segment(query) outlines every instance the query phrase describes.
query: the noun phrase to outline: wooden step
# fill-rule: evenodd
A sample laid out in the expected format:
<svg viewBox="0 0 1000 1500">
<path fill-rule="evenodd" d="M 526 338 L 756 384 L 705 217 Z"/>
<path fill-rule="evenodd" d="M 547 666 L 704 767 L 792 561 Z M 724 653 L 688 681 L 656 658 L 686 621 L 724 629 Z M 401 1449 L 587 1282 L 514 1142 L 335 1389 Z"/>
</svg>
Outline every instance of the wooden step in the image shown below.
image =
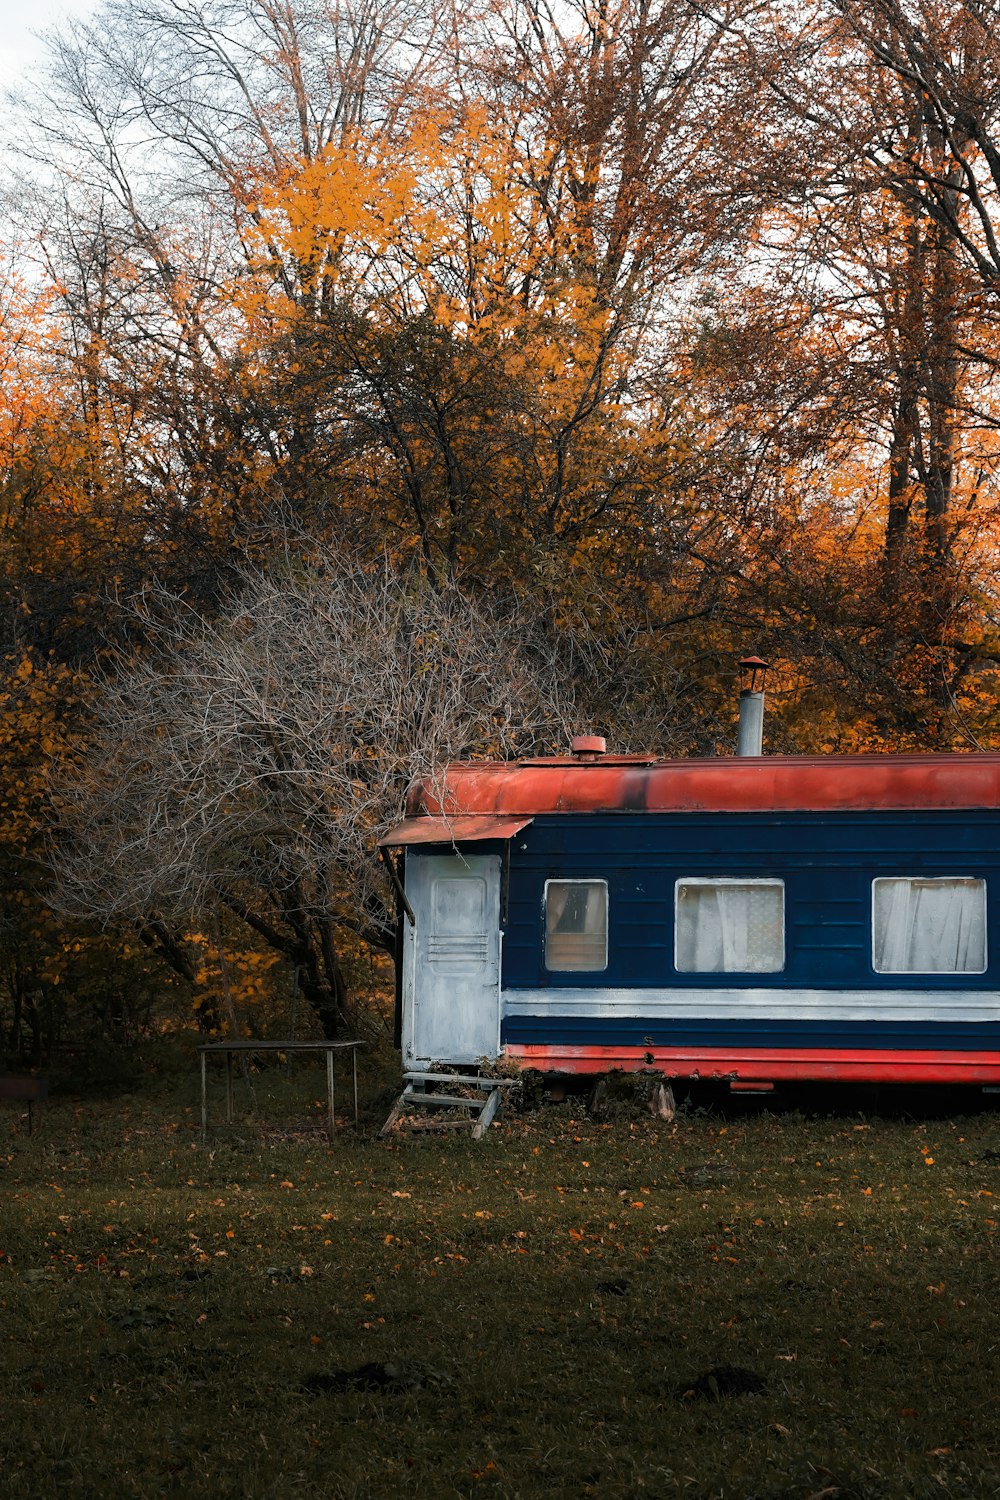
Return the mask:
<svg viewBox="0 0 1000 1500">
<path fill-rule="evenodd" d="M 449 1083 L 455 1086 L 473 1087 L 489 1091 L 516 1086 L 521 1081 L 517 1079 L 500 1079 L 478 1076 L 449 1073 L 413 1071 L 404 1071 L 403 1078 L 405 1083 L 420 1082 Z"/>
<path fill-rule="evenodd" d="M 478 1111 L 484 1107 L 485 1099 L 454 1096 L 435 1092 L 412 1091 L 407 1088 L 402 1096 L 406 1104 L 421 1107 L 444 1108 L 459 1108 Z"/>
<path fill-rule="evenodd" d="M 394 1129 L 418 1130 L 471 1125 L 473 1139 L 480 1140 L 499 1111 L 503 1096 L 500 1086 L 492 1086 L 489 1093 L 480 1099 L 443 1094 L 413 1088 L 409 1082 L 396 1102 L 380 1132 L 380 1138 L 387 1136 Z M 469 1115 L 469 1120 L 446 1121 L 429 1112 L 439 1109 L 460 1110 Z M 407 1114 L 412 1116 L 422 1111 L 429 1111 L 420 1122 L 406 1120 Z M 449 1081 L 458 1082 L 457 1075 L 443 1075 Z"/>
</svg>

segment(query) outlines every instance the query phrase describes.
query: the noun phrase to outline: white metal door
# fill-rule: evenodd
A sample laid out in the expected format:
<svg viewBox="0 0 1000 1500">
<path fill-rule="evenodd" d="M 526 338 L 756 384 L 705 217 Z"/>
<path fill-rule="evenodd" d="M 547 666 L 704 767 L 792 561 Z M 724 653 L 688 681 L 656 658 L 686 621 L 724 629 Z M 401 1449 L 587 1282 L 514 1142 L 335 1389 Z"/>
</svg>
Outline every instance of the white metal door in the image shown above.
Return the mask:
<svg viewBox="0 0 1000 1500">
<path fill-rule="evenodd" d="M 410 853 L 406 867 L 406 889 L 416 922 L 406 928 L 404 939 L 403 1040 L 405 1065 L 425 1066 L 433 1062 L 472 1063 L 483 1057 L 496 1058 L 499 1048 L 500 998 L 500 939 L 499 924 L 500 860 L 498 856 L 416 856 Z"/>
</svg>

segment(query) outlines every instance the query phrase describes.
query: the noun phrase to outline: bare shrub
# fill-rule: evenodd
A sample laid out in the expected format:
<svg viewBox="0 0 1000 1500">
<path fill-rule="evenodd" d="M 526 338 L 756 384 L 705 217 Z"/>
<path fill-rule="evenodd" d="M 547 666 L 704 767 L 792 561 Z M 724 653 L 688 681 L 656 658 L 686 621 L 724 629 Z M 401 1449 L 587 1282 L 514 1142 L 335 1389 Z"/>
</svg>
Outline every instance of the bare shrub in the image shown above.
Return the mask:
<svg viewBox="0 0 1000 1500">
<path fill-rule="evenodd" d="M 328 1035 L 352 1021 L 340 956 L 347 933 L 391 952 L 394 900 L 374 850 L 378 837 L 401 815 L 407 783 L 449 760 L 472 755 L 517 756 L 562 746 L 573 715 L 573 697 L 559 640 L 527 625 L 515 607 L 465 596 L 454 583 L 434 588 L 419 574 L 399 574 L 386 564 L 364 570 L 287 558 L 269 571 L 247 571 L 229 606 L 211 623 L 199 617 L 176 596 L 153 588 L 133 604 L 136 621 L 154 648 L 120 663 L 99 689 L 90 753 L 59 789 L 65 844 L 58 868 L 57 903 L 67 912 L 132 923 L 181 971 L 191 977 L 191 954 L 182 935 L 223 913 L 285 956 Z"/>
</svg>

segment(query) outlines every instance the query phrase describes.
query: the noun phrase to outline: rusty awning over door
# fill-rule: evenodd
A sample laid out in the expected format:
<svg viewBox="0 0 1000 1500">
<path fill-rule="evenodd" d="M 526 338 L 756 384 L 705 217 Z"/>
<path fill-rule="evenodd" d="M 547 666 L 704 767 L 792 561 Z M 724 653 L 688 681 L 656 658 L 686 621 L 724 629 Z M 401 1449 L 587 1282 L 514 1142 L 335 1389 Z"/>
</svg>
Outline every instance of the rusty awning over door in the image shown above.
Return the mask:
<svg viewBox="0 0 1000 1500">
<path fill-rule="evenodd" d="M 395 847 L 418 844 L 455 844 L 474 841 L 510 839 L 534 820 L 531 816 L 461 815 L 450 816 L 435 815 L 408 818 L 390 830 L 378 841 L 379 847 Z"/>
</svg>

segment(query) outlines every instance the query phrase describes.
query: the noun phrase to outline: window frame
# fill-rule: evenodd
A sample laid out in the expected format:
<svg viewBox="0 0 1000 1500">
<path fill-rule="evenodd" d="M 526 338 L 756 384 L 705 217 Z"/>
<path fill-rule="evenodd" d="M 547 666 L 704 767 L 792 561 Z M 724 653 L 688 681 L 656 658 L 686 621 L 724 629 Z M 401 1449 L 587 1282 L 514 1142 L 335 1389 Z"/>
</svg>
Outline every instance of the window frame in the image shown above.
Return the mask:
<svg viewBox="0 0 1000 1500">
<path fill-rule="evenodd" d="M 673 953 L 674 971 L 679 974 L 689 975 L 748 974 L 761 975 L 784 974 L 787 968 L 787 915 L 785 895 L 786 883 L 783 877 L 764 876 L 730 877 L 700 876 L 677 877 L 674 886 L 674 932 Z M 735 887 L 762 886 L 775 887 L 781 892 L 781 944 L 780 965 L 774 968 L 762 969 L 705 969 L 681 968 L 679 960 L 679 905 L 681 886 L 718 887 Z"/>
<path fill-rule="evenodd" d="M 542 952 L 543 966 L 547 974 L 593 974 L 606 972 L 609 966 L 610 934 L 610 898 L 608 880 L 598 877 L 553 877 L 545 879 L 543 891 L 542 918 Z M 588 968 L 566 967 L 554 968 L 550 966 L 548 950 L 549 930 L 548 926 L 549 890 L 552 885 L 567 886 L 602 886 L 604 891 L 604 934 L 603 965 Z"/>
<path fill-rule="evenodd" d="M 910 875 L 894 874 L 875 876 L 871 878 L 870 910 L 870 960 L 873 973 L 882 976 L 898 977 L 911 975 L 924 977 L 933 976 L 944 979 L 987 974 L 989 963 L 989 948 L 987 878 L 982 875 Z M 974 969 L 899 969 L 879 968 L 876 963 L 876 953 L 875 898 L 876 886 L 890 882 L 906 881 L 912 884 L 938 885 L 945 882 L 975 884 L 981 887 L 983 931 L 983 967 Z"/>
</svg>

